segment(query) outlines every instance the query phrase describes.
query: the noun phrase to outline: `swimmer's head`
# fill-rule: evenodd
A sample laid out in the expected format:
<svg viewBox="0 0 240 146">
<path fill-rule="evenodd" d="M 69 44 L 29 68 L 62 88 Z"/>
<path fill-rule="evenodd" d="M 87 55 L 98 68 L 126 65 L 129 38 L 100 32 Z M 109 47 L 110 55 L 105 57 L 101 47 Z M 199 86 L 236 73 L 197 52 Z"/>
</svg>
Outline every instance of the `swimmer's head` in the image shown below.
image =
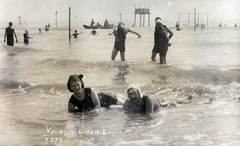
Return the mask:
<svg viewBox="0 0 240 146">
<path fill-rule="evenodd" d="M 9 22 L 9 26 L 12 26 L 13 23 L 11 22 Z"/>
<path fill-rule="evenodd" d="M 29 31 L 25 30 L 26 33 L 29 33 L 27 32 Z"/>
<path fill-rule="evenodd" d="M 77 32 L 77 30 L 74 31 Z"/>
<path fill-rule="evenodd" d="M 141 90 L 138 85 L 134 84 L 130 84 L 127 88 L 126 92 L 127 96 L 130 100 L 133 100 L 138 98 L 142 98 L 142 94 Z"/>
<path fill-rule="evenodd" d="M 73 91 L 71 88 L 72 83 L 77 81 L 81 82 L 81 87 L 84 88 L 84 84 L 83 79 L 82 81 L 83 75 L 81 74 L 77 75 L 70 75 L 67 83 L 67 87 L 70 92 L 74 92 Z"/>
<path fill-rule="evenodd" d="M 155 19 L 155 23 L 161 23 L 162 25 L 162 19 L 160 17 L 156 17 Z"/>
<path fill-rule="evenodd" d="M 125 25 L 124 22 L 119 22 L 118 25 L 123 25 L 124 26 Z"/>
</svg>

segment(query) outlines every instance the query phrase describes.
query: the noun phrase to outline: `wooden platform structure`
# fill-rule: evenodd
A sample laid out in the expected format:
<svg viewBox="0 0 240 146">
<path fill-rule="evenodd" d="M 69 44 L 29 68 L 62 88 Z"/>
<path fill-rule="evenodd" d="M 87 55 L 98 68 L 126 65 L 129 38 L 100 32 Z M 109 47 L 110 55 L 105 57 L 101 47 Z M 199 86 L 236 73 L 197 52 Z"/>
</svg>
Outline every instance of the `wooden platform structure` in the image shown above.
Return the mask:
<svg viewBox="0 0 240 146">
<path fill-rule="evenodd" d="M 140 8 L 140 4 L 139 3 L 139 8 L 136 8 L 136 3 L 135 5 L 135 9 L 134 14 L 135 12 L 134 17 L 134 26 L 136 26 L 136 16 L 139 15 L 140 15 L 140 26 L 145 25 L 145 15 L 148 15 L 148 26 L 150 26 L 150 4 L 148 9 L 147 7 L 146 9 L 146 5 L 145 3 L 145 8 Z M 143 18 L 143 24 L 142 21 L 142 16 Z"/>
</svg>

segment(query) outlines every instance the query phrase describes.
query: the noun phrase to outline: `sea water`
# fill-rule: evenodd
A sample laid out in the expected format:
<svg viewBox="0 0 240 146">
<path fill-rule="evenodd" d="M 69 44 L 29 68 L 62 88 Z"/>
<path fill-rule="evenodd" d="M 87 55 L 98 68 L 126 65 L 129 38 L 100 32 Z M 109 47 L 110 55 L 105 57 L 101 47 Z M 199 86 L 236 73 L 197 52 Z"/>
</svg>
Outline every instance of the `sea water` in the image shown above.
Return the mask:
<svg viewBox="0 0 240 146">
<path fill-rule="evenodd" d="M 154 43 L 153 39 L 154 27 L 131 27 L 130 29 L 141 34 L 141 39 L 132 33 L 127 34 L 126 45 L 126 61 L 121 63 L 119 53 L 115 61 L 111 61 L 111 53 L 114 42 L 114 37 L 109 35 L 113 30 L 97 30 L 98 36 L 89 35 L 91 30 L 84 29 L 80 26 L 73 28 L 83 33 L 76 38 L 72 38 L 70 44 L 68 38 L 69 32 L 67 27 L 52 28 L 47 32 L 42 29 L 42 33 L 38 33 L 38 27 L 24 25 L 15 28 L 19 42 L 12 47 L 6 46 L 2 40 L 0 48 L 0 107 L 1 111 L 0 126 L 0 146 L 7 146 L 23 145 L 21 146 L 54 145 L 71 146 L 75 145 L 90 146 L 120 146 L 199 145 L 207 146 L 212 145 L 240 145 L 240 62 L 240 37 L 239 28 L 229 27 L 207 27 L 202 30 L 185 27 L 180 32 L 170 27 L 174 34 L 167 55 L 167 65 L 159 65 L 159 55 L 156 62 L 151 62 L 151 51 Z M 139 85 L 144 94 L 163 102 L 175 102 L 178 106 L 170 108 L 162 108 L 159 112 L 149 115 L 132 114 L 124 111 L 121 106 L 112 106 L 108 109 L 103 108 L 93 112 L 74 114 L 68 113 L 67 108 L 68 101 L 71 95 L 66 86 L 69 75 L 82 73 L 85 86 L 94 88 L 97 92 L 106 91 L 118 93 L 122 99 L 126 99 L 125 90 L 128 84 L 133 83 Z M 29 32 L 29 36 L 33 37 L 28 45 L 23 44 L 23 34 L 26 28 Z M 185 102 L 181 102 L 190 95 L 194 98 Z M 4 29 L 1 28 L 0 35 L 4 36 Z"/>
</svg>

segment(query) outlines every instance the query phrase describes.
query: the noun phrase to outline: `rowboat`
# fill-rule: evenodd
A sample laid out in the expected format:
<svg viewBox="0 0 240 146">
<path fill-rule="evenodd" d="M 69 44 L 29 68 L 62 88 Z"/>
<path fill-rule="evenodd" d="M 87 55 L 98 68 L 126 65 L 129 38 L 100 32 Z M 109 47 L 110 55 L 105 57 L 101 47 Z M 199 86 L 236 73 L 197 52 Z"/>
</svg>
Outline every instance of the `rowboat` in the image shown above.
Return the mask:
<svg viewBox="0 0 240 146">
<path fill-rule="evenodd" d="M 110 24 L 106 26 L 94 26 L 84 25 L 82 26 L 86 29 L 112 29 L 114 25 L 115 24 Z"/>
</svg>

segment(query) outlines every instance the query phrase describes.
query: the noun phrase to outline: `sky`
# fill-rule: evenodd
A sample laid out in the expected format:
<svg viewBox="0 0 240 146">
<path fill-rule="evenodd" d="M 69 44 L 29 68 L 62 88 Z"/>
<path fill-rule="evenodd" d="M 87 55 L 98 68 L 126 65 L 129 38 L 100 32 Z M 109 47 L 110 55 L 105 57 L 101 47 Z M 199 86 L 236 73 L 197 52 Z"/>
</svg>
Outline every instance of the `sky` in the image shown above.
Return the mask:
<svg viewBox="0 0 240 146">
<path fill-rule="evenodd" d="M 0 24 L 8 23 L 10 21 L 19 24 L 19 17 L 21 17 L 21 23 L 48 23 L 55 24 L 56 22 L 68 25 L 69 15 L 69 6 L 71 9 L 71 19 L 72 23 L 77 23 L 90 24 L 92 17 L 97 22 L 102 24 L 106 18 L 111 23 L 115 23 L 115 24 L 121 20 L 131 26 L 134 22 L 134 8 L 150 8 L 150 23 L 154 23 L 154 18 L 158 16 L 162 18 L 164 23 L 176 23 L 179 19 L 179 12 L 180 14 L 180 20 L 181 24 L 188 22 L 188 15 L 190 12 L 190 20 L 193 24 L 194 9 L 195 7 L 199 16 L 199 23 L 206 23 L 215 25 L 221 23 L 229 25 L 233 25 L 236 23 L 240 24 L 240 0 L 100 0 L 31 0 L 0 0 Z M 140 25 L 140 16 L 136 15 L 136 25 Z M 145 14 L 145 25 L 147 25 L 148 16 Z"/>
</svg>

